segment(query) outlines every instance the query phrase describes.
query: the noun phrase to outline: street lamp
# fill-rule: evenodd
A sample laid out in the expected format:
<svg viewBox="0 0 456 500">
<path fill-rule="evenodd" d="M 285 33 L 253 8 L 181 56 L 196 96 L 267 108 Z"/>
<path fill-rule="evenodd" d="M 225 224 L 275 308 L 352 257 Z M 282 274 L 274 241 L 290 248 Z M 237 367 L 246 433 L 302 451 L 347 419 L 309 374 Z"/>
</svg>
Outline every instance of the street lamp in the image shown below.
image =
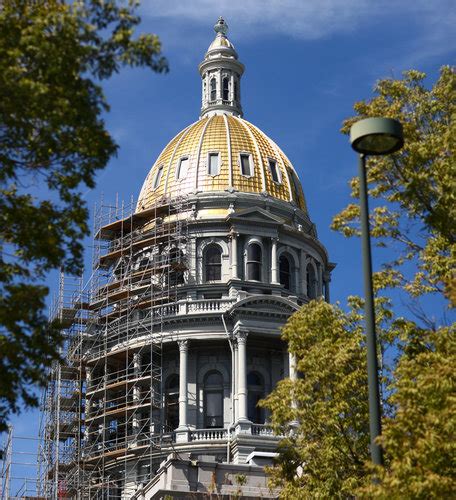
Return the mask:
<svg viewBox="0 0 456 500">
<path fill-rule="evenodd" d="M 403 144 L 403 137 L 402 126 L 398 121 L 387 118 L 367 118 L 357 122 L 350 128 L 350 141 L 353 149 L 359 153 L 359 168 L 360 200 L 363 266 L 365 297 L 365 314 L 367 349 L 368 394 L 369 398 L 369 419 L 372 462 L 377 465 L 383 465 L 382 448 L 374 441 L 381 433 L 381 415 L 379 391 L 378 368 L 376 342 L 375 317 L 372 278 L 372 264 L 369 225 L 368 201 L 366 175 L 366 155 L 384 155 L 392 153 L 402 148 Z"/>
</svg>

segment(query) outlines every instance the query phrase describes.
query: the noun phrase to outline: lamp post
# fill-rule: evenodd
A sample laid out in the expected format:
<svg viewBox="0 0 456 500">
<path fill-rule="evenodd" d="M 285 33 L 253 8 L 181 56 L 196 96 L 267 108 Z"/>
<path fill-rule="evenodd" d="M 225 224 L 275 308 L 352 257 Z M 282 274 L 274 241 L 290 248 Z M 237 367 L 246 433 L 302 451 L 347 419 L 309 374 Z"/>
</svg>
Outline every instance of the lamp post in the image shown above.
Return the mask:
<svg viewBox="0 0 456 500">
<path fill-rule="evenodd" d="M 350 128 L 350 140 L 352 147 L 359 155 L 360 206 L 364 284 L 365 294 L 365 315 L 367 350 L 368 393 L 369 403 L 370 446 L 372 462 L 377 465 L 383 465 L 382 448 L 374 441 L 381 433 L 381 411 L 380 404 L 376 339 L 374 302 L 372 280 L 372 265 L 369 223 L 368 198 L 366 175 L 366 155 L 386 155 L 399 150 L 403 145 L 402 125 L 398 121 L 387 118 L 367 118 L 357 122 Z"/>
</svg>

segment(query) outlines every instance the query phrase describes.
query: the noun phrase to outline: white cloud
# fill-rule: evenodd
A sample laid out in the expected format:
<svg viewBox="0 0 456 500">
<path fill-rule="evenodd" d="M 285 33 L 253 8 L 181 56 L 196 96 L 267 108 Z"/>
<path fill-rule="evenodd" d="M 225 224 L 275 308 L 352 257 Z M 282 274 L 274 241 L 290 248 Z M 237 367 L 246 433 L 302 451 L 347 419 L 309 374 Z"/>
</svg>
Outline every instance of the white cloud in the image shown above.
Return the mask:
<svg viewBox="0 0 456 500">
<path fill-rule="evenodd" d="M 142 11 L 147 17 L 171 20 L 182 27 L 183 33 L 188 34 L 188 24 L 213 25 L 220 14 L 225 17 L 237 39 L 255 37 L 270 34 L 279 34 L 304 39 L 316 39 L 333 35 L 337 33 L 355 31 L 361 24 L 394 21 L 402 17 L 405 23 L 412 18 L 419 24 L 425 35 L 427 31 L 442 30 L 449 33 L 453 31 L 456 12 L 454 0 L 277 0 L 143 0 Z"/>
</svg>

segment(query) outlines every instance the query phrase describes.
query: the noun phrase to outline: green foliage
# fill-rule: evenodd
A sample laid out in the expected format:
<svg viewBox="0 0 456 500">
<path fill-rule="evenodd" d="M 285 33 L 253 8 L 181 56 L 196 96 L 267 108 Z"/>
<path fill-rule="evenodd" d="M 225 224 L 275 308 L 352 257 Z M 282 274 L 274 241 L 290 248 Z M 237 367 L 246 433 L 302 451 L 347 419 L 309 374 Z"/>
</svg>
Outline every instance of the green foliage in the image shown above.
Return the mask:
<svg viewBox="0 0 456 500">
<path fill-rule="evenodd" d="M 395 378 L 390 387 L 391 393 L 390 401 L 397 408 L 393 416 L 385 418 L 381 442 L 386 452 L 387 468 L 377 470 L 380 482 L 370 484 L 361 491 L 362 495 L 369 498 L 428 499 L 453 498 L 456 487 L 456 446 L 454 438 L 456 434 L 456 376 L 454 368 L 456 364 L 456 354 L 455 327 L 443 327 L 435 331 L 421 329 L 409 321 L 403 328 L 403 333 L 407 340 L 394 374 Z"/>
<path fill-rule="evenodd" d="M 297 357 L 297 369 L 304 375 L 295 382 L 289 379 L 281 381 L 275 391 L 263 403 L 272 413 L 271 423 L 278 433 L 287 428 L 292 421 L 298 424 L 281 443 L 279 449 L 280 457 L 276 466 L 271 469 L 271 485 L 282 489 L 281 497 L 291 499 L 306 498 L 347 498 L 366 481 L 369 472 L 365 465 L 368 455 L 368 413 L 366 356 L 360 317 L 357 313 L 346 314 L 341 310 L 322 301 L 313 301 L 291 317 L 283 331 L 283 338 L 289 342 L 289 351 Z"/>
<path fill-rule="evenodd" d="M 58 356 L 60 337 L 57 331 L 46 332 L 46 318 L 43 312 L 47 290 L 42 284 L 47 271 L 60 267 L 73 274 L 81 272 L 83 250 L 80 240 L 88 234 L 87 211 L 80 189 L 94 187 L 96 172 L 105 167 L 118 148 L 105 126 L 102 116 L 109 108 L 98 81 L 108 78 L 126 65 L 147 67 L 156 72 L 167 71 L 167 62 L 160 54 L 160 43 L 157 35 L 144 35 L 134 38 L 134 30 L 141 20 L 135 13 L 137 2 L 120 3 L 114 0 L 57 1 L 4 0 L 0 7 L 0 289 L 0 368 L 2 372 L 0 383 L 0 431 L 4 430 L 9 413 L 19 411 L 21 398 L 26 405 L 37 404 L 31 385 L 43 382 L 46 367 Z"/>
<path fill-rule="evenodd" d="M 371 217 L 372 235 L 380 246 L 393 247 L 398 257 L 384 266 L 387 273 L 390 268 L 395 269 L 398 279 L 395 286 L 401 286 L 414 297 L 429 292 L 442 292 L 445 288 L 449 296 L 455 279 L 456 257 L 456 76 L 454 68 L 444 66 L 441 70 L 439 79 L 430 90 L 425 87 L 425 74 L 417 71 L 407 71 L 402 80 L 385 79 L 378 82 L 375 90 L 377 95 L 371 101 L 362 101 L 355 104 L 355 110 L 358 115 L 345 121 L 342 132 L 348 133 L 351 125 L 361 118 L 380 116 L 398 119 L 404 126 L 405 147 L 396 154 L 382 157 L 370 157 L 368 161 L 367 176 L 369 187 L 369 196 L 377 201 Z M 359 234 L 359 205 L 351 204 L 333 219 L 333 228 L 350 237 Z M 353 178 L 351 182 L 353 198 L 359 198 L 358 178 Z M 404 272 L 404 265 L 412 261 L 416 268 L 411 277 Z"/>
<path fill-rule="evenodd" d="M 350 296 L 348 313 L 321 302 L 311 302 L 290 318 L 282 333 L 303 377 L 295 381 L 283 380 L 264 403 L 272 412 L 272 423 L 277 432 L 296 427 L 282 442 L 278 462 L 270 471 L 272 485 L 282 487 L 281 498 L 352 498 L 413 499 L 452 498 L 456 489 L 456 448 L 454 441 L 456 426 L 455 326 L 435 326 L 425 318 L 421 327 L 409 319 L 395 316 L 392 300 L 378 294 L 388 289 L 401 288 L 413 298 L 428 293 L 445 293 L 451 304 L 456 305 L 456 179 L 455 154 L 456 81 L 454 69 L 443 67 L 438 80 L 430 91 L 424 87 L 425 74 L 414 71 L 406 72 L 403 80 L 382 80 L 377 85 L 375 98 L 354 105 L 359 116 L 346 120 L 342 131 L 347 134 L 351 125 L 359 118 L 381 116 L 399 119 L 404 125 L 405 145 L 402 151 L 392 156 L 368 158 L 369 195 L 376 200 L 371 215 L 372 234 L 378 245 L 395 249 L 398 256 L 394 261 L 384 263 L 383 269 L 374 275 L 376 317 L 383 391 L 383 431 L 380 440 L 384 451 L 385 468 L 375 468 L 370 463 L 368 452 L 369 439 L 365 356 L 362 326 L 363 299 Z M 359 235 L 359 205 L 351 204 L 333 219 L 333 228 L 348 237 Z M 353 198 L 359 198 L 358 178 L 351 180 Z"/>
</svg>

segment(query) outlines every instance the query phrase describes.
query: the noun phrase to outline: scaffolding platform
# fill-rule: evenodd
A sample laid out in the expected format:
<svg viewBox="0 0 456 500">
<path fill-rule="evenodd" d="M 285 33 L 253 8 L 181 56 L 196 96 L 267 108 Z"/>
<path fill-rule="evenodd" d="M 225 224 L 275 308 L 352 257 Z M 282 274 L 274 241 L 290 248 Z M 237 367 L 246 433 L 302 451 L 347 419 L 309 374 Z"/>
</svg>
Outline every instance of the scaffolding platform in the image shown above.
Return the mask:
<svg viewBox="0 0 456 500">
<path fill-rule="evenodd" d="M 123 477 L 144 475 L 144 482 L 151 479 L 161 460 L 160 450 L 163 439 L 169 439 L 164 432 L 162 380 L 162 339 L 164 321 L 178 314 L 178 291 L 185 281 L 184 275 L 188 268 L 188 223 L 192 208 L 185 197 L 160 200 L 155 207 L 136 213 L 134 203 L 111 206 L 101 205 L 95 213 L 92 274 L 86 284 L 81 278 L 60 277 L 59 293 L 50 310 L 50 322 L 59 325 L 65 338 L 61 363 L 55 363 L 50 371 L 48 384 L 42 398 L 42 418 L 40 441 L 38 493 L 48 499 L 71 498 L 97 498 L 124 499 L 118 486 Z"/>
</svg>

